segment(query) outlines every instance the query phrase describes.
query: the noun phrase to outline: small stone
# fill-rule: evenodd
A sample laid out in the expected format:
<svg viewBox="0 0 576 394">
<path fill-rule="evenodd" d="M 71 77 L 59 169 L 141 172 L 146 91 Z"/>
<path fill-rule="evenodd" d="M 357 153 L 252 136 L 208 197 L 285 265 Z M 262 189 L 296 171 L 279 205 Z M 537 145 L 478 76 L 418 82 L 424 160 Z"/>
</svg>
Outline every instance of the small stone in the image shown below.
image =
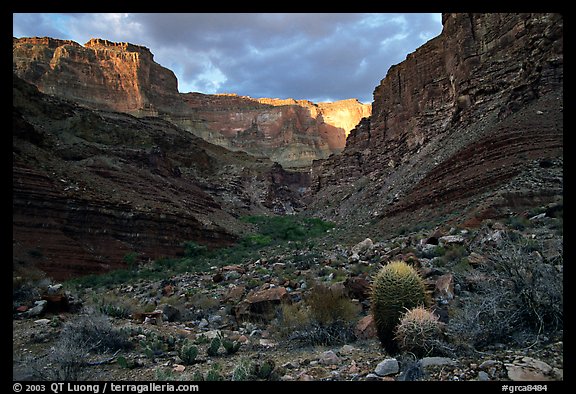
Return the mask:
<svg viewBox="0 0 576 394">
<path fill-rule="evenodd" d="M 345 346 L 344 344 L 340 350 L 340 354 L 345 355 L 349 355 L 353 353 L 357 349 L 353 346 L 346 344 Z"/>
<path fill-rule="evenodd" d="M 50 323 L 50 320 L 48 319 L 37 319 L 39 320 L 35 320 L 34 323 L 42 325 L 45 325 Z"/>
<path fill-rule="evenodd" d="M 341 363 L 341 359 L 337 356 L 335 352 L 331 350 L 327 351 L 326 351 L 320 356 L 319 361 L 319 363 L 323 365 L 337 365 Z"/>
<path fill-rule="evenodd" d="M 300 381 L 314 381 L 314 377 L 305 373 L 299 374 L 297 380 Z"/>
<path fill-rule="evenodd" d="M 457 244 L 463 244 L 464 242 L 464 237 L 460 235 L 448 235 L 446 236 L 440 237 L 439 240 L 440 245 Z"/>
<path fill-rule="evenodd" d="M 276 346 L 277 344 L 277 343 L 269 339 L 260 339 L 259 342 L 260 345 L 267 348 L 271 348 Z"/>
<path fill-rule="evenodd" d="M 352 249 L 352 253 L 354 256 L 354 254 L 358 255 L 370 250 L 374 247 L 373 241 L 369 238 L 366 238 L 365 240 L 355 245 Z"/>
<path fill-rule="evenodd" d="M 484 371 L 479 371 L 478 374 L 478 380 L 481 381 L 488 381 L 490 380 L 490 376 Z"/>
<path fill-rule="evenodd" d="M 55 285 L 49 285 L 47 291 L 48 295 L 55 295 L 60 293 L 62 289 L 63 285 L 61 284 L 57 284 Z"/>
<path fill-rule="evenodd" d="M 238 342 L 242 343 L 246 343 L 250 340 L 244 335 L 240 335 L 238 339 L 237 340 Z"/>
<path fill-rule="evenodd" d="M 25 312 L 25 316 L 28 317 L 35 317 L 41 315 L 46 310 L 47 306 L 47 301 L 45 300 L 38 300 L 40 301 L 35 301 L 35 306 L 27 311 Z"/>
<path fill-rule="evenodd" d="M 399 366 L 398 362 L 395 358 L 391 358 L 389 359 L 385 359 L 385 360 L 381 362 L 376 366 L 375 373 L 380 376 L 386 376 L 398 373 L 399 371 Z"/>
<path fill-rule="evenodd" d="M 178 372 L 180 373 L 185 371 L 186 367 L 183 365 L 178 364 L 174 364 L 173 369 L 174 372 Z"/>
<path fill-rule="evenodd" d="M 370 373 L 366 375 L 365 379 L 368 381 L 377 381 L 381 380 L 380 376 L 377 375 L 373 373 Z"/>
<path fill-rule="evenodd" d="M 448 273 L 439 277 L 435 282 L 435 286 L 434 295 L 437 299 L 449 301 L 454 298 L 454 279 L 452 274 Z"/>
<path fill-rule="evenodd" d="M 363 318 L 356 324 L 355 331 L 356 336 L 360 339 L 371 339 L 376 338 L 377 332 L 374 320 L 371 313 Z"/>
<path fill-rule="evenodd" d="M 499 364 L 499 362 L 495 360 L 490 359 L 483 362 L 479 365 L 479 369 L 485 370 L 495 366 L 495 365 Z"/>
<path fill-rule="evenodd" d="M 429 366 L 436 366 L 449 365 L 453 366 L 457 364 L 456 363 L 455 361 L 449 358 L 445 357 L 425 357 L 419 361 L 423 369 Z"/>
</svg>

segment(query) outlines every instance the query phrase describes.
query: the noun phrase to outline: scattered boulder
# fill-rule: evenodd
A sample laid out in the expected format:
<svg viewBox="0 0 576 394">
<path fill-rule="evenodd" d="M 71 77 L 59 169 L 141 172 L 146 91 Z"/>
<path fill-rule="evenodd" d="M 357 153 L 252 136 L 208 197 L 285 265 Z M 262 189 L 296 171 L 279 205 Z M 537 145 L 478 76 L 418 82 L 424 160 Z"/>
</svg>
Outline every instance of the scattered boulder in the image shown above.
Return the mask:
<svg viewBox="0 0 576 394">
<path fill-rule="evenodd" d="M 246 290 L 246 287 L 242 285 L 237 285 L 239 286 L 234 286 L 229 288 L 226 294 L 224 295 L 223 300 L 225 302 L 229 302 L 238 303 L 242 298 Z"/>
<path fill-rule="evenodd" d="M 163 317 L 164 314 L 162 310 L 156 310 L 152 312 L 138 312 L 133 314 L 133 319 L 144 324 L 162 325 Z"/>
<path fill-rule="evenodd" d="M 319 363 L 323 365 L 338 365 L 341 363 L 341 359 L 337 356 L 335 352 L 331 350 L 322 353 L 319 359 Z"/>
<path fill-rule="evenodd" d="M 372 249 L 373 249 L 374 245 L 372 240 L 370 238 L 366 238 L 366 239 L 355 245 L 352 249 L 352 254 L 360 255 Z"/>
<path fill-rule="evenodd" d="M 370 314 L 361 319 L 356 325 L 355 329 L 355 333 L 358 339 L 372 339 L 377 337 L 377 331 L 373 316 Z"/>
<path fill-rule="evenodd" d="M 438 300 L 444 302 L 448 302 L 454 298 L 454 278 L 451 272 L 443 275 L 436 279 L 434 293 L 434 297 Z"/>
<path fill-rule="evenodd" d="M 344 286 L 350 298 L 354 298 L 362 301 L 367 299 L 370 297 L 371 287 L 369 282 L 365 278 L 359 277 L 348 277 L 344 282 Z"/>
<path fill-rule="evenodd" d="M 172 322 L 179 321 L 181 318 L 181 311 L 177 308 L 169 304 L 166 304 L 161 307 L 164 316 L 168 322 Z"/>
<path fill-rule="evenodd" d="M 554 373 L 554 369 L 548 364 L 540 360 L 529 357 L 523 357 L 522 359 L 516 360 L 512 363 L 505 364 L 507 371 L 508 378 L 513 381 L 545 381 L 558 380 Z"/>
<path fill-rule="evenodd" d="M 43 314 L 46 310 L 47 309 L 48 301 L 44 300 L 38 300 L 40 301 L 35 301 L 35 306 L 24 312 L 24 317 L 30 318 L 39 316 Z"/>
<path fill-rule="evenodd" d="M 375 371 L 376 375 L 383 377 L 384 376 L 393 375 L 398 373 L 399 371 L 399 365 L 398 361 L 394 358 L 390 358 L 384 360 L 377 365 Z"/>
<path fill-rule="evenodd" d="M 441 246 L 453 244 L 456 244 L 463 245 L 465 240 L 463 236 L 459 235 L 448 235 L 439 238 L 439 243 Z"/>
<path fill-rule="evenodd" d="M 289 295 L 285 287 L 275 287 L 271 288 L 250 292 L 246 298 L 235 306 L 233 312 L 237 319 L 241 321 L 248 320 L 254 320 L 269 319 L 273 318 L 276 308 L 280 303 L 289 299 Z"/>
</svg>

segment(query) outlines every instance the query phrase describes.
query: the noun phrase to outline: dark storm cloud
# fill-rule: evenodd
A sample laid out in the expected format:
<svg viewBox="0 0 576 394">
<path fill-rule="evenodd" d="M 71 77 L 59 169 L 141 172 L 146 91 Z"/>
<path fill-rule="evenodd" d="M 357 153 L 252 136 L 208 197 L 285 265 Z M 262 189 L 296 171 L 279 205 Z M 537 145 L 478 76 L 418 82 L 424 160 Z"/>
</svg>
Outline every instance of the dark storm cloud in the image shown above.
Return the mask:
<svg viewBox="0 0 576 394">
<path fill-rule="evenodd" d="M 357 14 L 353 13 L 301 14 L 140 14 L 38 14 L 14 16 L 14 35 L 47 35 L 75 40 L 83 43 L 93 36 L 116 41 L 126 41 L 150 47 L 157 62 L 174 71 L 178 77 L 180 91 L 196 90 L 207 93 L 230 92 L 257 97 L 308 99 L 315 101 L 336 100 L 354 97 L 366 102 L 372 101 L 372 93 L 391 65 L 398 63 L 419 46 L 441 32 L 440 14 Z"/>
</svg>

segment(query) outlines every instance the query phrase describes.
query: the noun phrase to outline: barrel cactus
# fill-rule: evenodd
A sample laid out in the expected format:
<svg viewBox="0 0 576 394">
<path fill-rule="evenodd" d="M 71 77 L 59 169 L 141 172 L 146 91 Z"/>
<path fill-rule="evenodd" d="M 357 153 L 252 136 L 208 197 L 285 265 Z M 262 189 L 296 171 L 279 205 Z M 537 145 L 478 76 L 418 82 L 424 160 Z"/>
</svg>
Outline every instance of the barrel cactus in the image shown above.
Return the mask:
<svg viewBox="0 0 576 394">
<path fill-rule="evenodd" d="M 377 330 L 377 334 L 384 348 L 390 353 L 394 353 L 398 351 L 398 347 L 394 339 L 395 329 L 406 309 L 410 309 L 427 303 L 427 296 L 424 283 L 422 279 L 415 269 L 402 261 L 393 261 L 381 269 L 375 277 L 372 286 L 371 305 L 372 303 L 372 313 Z"/>
<path fill-rule="evenodd" d="M 395 331 L 395 338 L 401 350 L 412 353 L 419 357 L 429 356 L 439 345 L 443 329 L 443 324 L 435 314 L 423 307 L 418 307 L 407 310 L 401 318 L 399 323 Z"/>
</svg>

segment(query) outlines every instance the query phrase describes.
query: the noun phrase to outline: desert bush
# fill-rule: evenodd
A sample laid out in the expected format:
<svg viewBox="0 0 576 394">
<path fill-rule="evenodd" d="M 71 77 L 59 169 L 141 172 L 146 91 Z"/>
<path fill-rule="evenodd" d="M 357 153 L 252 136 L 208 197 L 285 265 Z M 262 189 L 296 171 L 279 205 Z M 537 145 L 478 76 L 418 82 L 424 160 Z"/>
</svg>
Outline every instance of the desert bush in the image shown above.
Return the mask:
<svg viewBox="0 0 576 394">
<path fill-rule="evenodd" d="M 394 338 L 394 331 L 402 315 L 406 308 L 413 308 L 419 306 L 426 305 L 428 301 L 423 280 L 414 268 L 401 261 L 393 261 L 381 269 L 375 277 L 372 286 L 372 296 L 371 301 L 372 313 L 376 326 L 379 339 L 388 352 L 395 352 L 398 348 Z"/>
<path fill-rule="evenodd" d="M 514 242 L 508 234 L 504 234 L 502 247 L 489 254 L 490 267 L 495 276 L 507 284 L 512 291 L 512 298 L 517 312 L 522 323 L 533 328 L 539 332 L 561 328 L 563 324 L 563 282 L 562 274 L 542 258 L 542 254 L 533 252 L 543 251 L 543 244 L 538 245 L 534 240 L 522 237 Z"/>
<path fill-rule="evenodd" d="M 45 376 L 47 380 L 78 380 L 81 376 L 83 369 L 86 364 L 86 359 L 90 353 L 101 353 L 129 348 L 130 343 L 125 332 L 114 328 L 104 315 L 89 310 L 88 313 L 80 316 L 75 320 L 65 323 L 59 337 L 48 358 L 50 367 L 47 371 Z"/>
<path fill-rule="evenodd" d="M 81 346 L 89 352 L 94 352 L 101 353 L 129 348 L 131 345 L 125 333 L 121 330 L 114 328 L 106 316 L 102 314 L 93 312 L 88 312 L 88 314 L 81 315 L 77 319 L 65 323 L 61 332 L 60 338 L 65 341 L 71 341 Z"/>
<path fill-rule="evenodd" d="M 323 284 L 317 284 L 312 287 L 309 295 L 300 304 L 285 304 L 281 306 L 277 326 L 277 330 L 281 337 L 292 341 L 296 340 L 304 344 L 315 345 L 331 345 L 351 342 L 355 340 L 354 326 L 361 309 L 359 305 L 355 304 L 340 291 L 329 287 Z"/>
<path fill-rule="evenodd" d="M 501 241 L 497 247 L 487 248 L 481 252 L 488 257 L 488 262 L 478 269 L 483 276 L 481 281 L 475 281 L 476 285 L 472 294 L 460 300 L 462 306 L 457 309 L 448 325 L 448 331 L 453 340 L 474 347 L 484 347 L 494 343 L 515 341 L 521 344 L 537 335 L 553 333 L 563 328 L 563 283 L 562 274 L 550 263 L 559 264 L 558 257 L 552 262 L 547 261 L 541 256 L 547 253 L 535 253 L 535 247 L 542 251 L 543 245 L 536 247 L 534 240 L 529 240 L 517 234 L 503 233 Z"/>
<path fill-rule="evenodd" d="M 329 287 L 323 284 L 317 284 L 311 289 L 310 293 L 305 299 L 306 304 L 310 307 L 311 317 L 321 325 L 329 325 L 338 321 L 343 322 L 351 322 L 357 317 L 360 311 L 358 307 L 343 293 L 342 289 Z"/>
<path fill-rule="evenodd" d="M 402 317 L 395 331 L 395 338 L 401 350 L 412 353 L 419 357 L 430 355 L 438 345 L 440 339 L 442 334 L 442 325 L 437 316 L 422 306 L 407 310 Z"/>
<path fill-rule="evenodd" d="M 102 295 L 103 294 L 94 295 L 93 302 L 100 313 L 111 317 L 122 318 L 128 318 L 135 310 L 139 309 L 136 301 L 132 298 L 129 299 L 124 297 L 120 297 L 114 294 L 109 293 Z"/>
</svg>

